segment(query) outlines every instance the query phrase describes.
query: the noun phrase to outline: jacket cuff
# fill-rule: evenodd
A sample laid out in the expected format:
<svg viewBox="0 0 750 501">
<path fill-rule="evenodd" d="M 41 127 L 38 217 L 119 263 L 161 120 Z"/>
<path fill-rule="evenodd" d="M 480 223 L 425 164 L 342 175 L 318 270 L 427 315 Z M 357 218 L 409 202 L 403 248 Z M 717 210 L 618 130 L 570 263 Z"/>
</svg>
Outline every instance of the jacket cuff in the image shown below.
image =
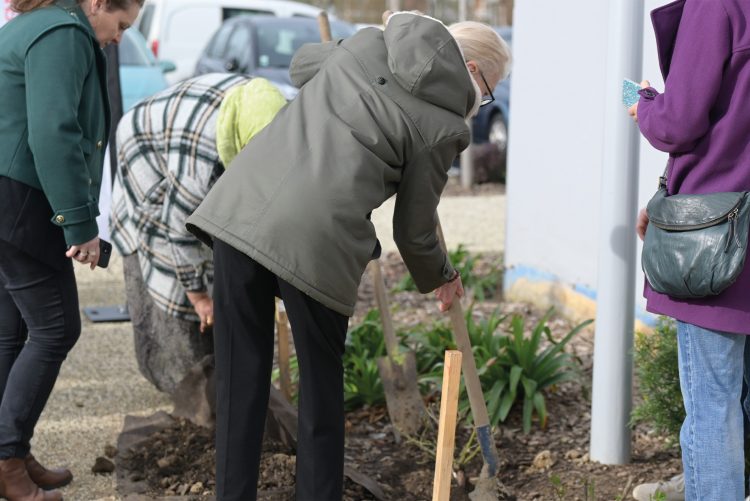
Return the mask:
<svg viewBox="0 0 750 501">
<path fill-rule="evenodd" d="M 68 246 L 79 245 L 88 242 L 93 239 L 98 235 L 98 226 L 95 220 L 91 220 L 76 224 L 70 224 L 62 226 L 65 240 Z"/>
<path fill-rule="evenodd" d="M 441 286 L 455 278 L 456 272 L 455 268 L 451 265 L 450 260 L 446 257 L 438 277 L 436 276 L 428 280 L 427 277 L 418 278 L 415 274 L 412 274 L 418 289 L 420 293 L 425 294 L 431 292 Z"/>
<path fill-rule="evenodd" d="M 89 202 L 84 205 L 73 208 L 60 210 L 55 211 L 51 220 L 55 225 L 64 227 L 71 225 L 75 225 L 89 221 L 94 221 L 99 214 L 98 206 L 92 202 Z"/>
<path fill-rule="evenodd" d="M 183 286 L 187 292 L 206 292 L 207 288 L 203 279 L 202 275 L 197 275 L 193 277 L 188 279 L 180 276 L 180 281 Z"/>
<path fill-rule="evenodd" d="M 656 96 L 660 95 L 658 91 L 652 87 L 647 87 L 642 89 L 641 88 L 638 92 L 638 93 L 641 97 L 642 98 L 646 100 L 653 100 Z"/>
<path fill-rule="evenodd" d="M 98 206 L 91 202 L 89 202 L 84 205 L 74 208 L 59 210 L 55 211 L 51 220 L 52 223 L 63 228 L 66 242 L 69 245 L 78 245 L 89 241 L 98 235 L 98 227 L 96 222 L 96 218 L 99 214 Z"/>
</svg>

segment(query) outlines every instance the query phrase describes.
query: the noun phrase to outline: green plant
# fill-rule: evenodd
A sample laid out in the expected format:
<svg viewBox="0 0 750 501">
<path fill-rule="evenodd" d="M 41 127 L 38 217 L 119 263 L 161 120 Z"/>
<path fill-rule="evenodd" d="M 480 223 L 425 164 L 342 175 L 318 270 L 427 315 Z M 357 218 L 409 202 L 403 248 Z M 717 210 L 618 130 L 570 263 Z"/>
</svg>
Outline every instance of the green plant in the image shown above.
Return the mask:
<svg viewBox="0 0 750 501">
<path fill-rule="evenodd" d="M 553 491 L 557 499 L 561 501 L 565 500 L 565 497 L 567 490 L 560 477 L 556 474 L 552 474 L 549 478 L 550 482 L 553 486 Z"/>
<path fill-rule="evenodd" d="M 477 300 L 482 301 L 489 297 L 493 296 L 502 278 L 502 271 L 499 263 L 494 264 L 489 273 L 479 276 L 473 273 L 477 261 L 481 256 L 481 254 L 473 255 L 465 248 L 463 244 L 459 244 L 455 250 L 449 251 L 449 259 L 452 264 L 459 273 L 462 283 L 466 289 L 471 289 L 474 296 Z M 417 291 L 416 285 L 410 274 L 406 273 L 393 289 L 394 292 L 411 291 Z"/>
<path fill-rule="evenodd" d="M 590 324 L 590 320 L 578 325 L 558 342 L 553 339 L 547 323 L 554 310 L 549 310 L 534 327 L 530 335 L 525 337 L 524 318 L 517 315 L 510 320 L 510 333 L 504 333 L 501 328 L 509 318 L 496 310 L 487 317 L 476 320 L 472 306 L 466 311 L 466 324 L 480 380 L 487 404 L 491 425 L 495 426 L 506 419 L 516 401 L 523 399 L 523 424 L 525 432 L 530 431 L 533 411 L 539 416 L 541 425 L 545 427 L 547 418 L 544 391 L 556 384 L 573 378 L 577 373 L 574 357 L 563 351 L 566 344 L 582 329 Z M 454 349 L 452 331 L 443 323 L 438 323 L 430 327 L 415 331 L 411 336 L 417 356 L 418 373 L 425 392 L 439 389 L 442 379 L 444 353 L 446 349 Z M 462 391 L 458 408 L 465 413 L 470 406 L 467 394 Z M 542 336 L 547 338 L 548 346 L 542 347 Z"/>
<path fill-rule="evenodd" d="M 403 332 L 402 342 L 409 342 L 415 354 L 419 382 L 423 393 L 428 393 L 440 388 L 442 380 L 445 351 L 456 349 L 451 329 L 441 320 L 429 326 L 418 325 L 409 332 Z"/>
<path fill-rule="evenodd" d="M 504 421 L 517 398 L 523 395 L 523 428 L 525 433 L 529 433 L 532 422 L 532 414 L 536 411 L 542 427 L 546 427 L 547 415 L 544 390 L 562 382 L 573 379 L 577 374 L 577 366 L 574 357 L 564 351 L 565 346 L 575 335 L 593 321 L 589 319 L 575 327 L 558 342 L 553 339 L 547 323 L 554 310 L 550 308 L 534 327 L 529 336 L 525 336 L 524 318 L 516 314 L 511 321 L 511 329 L 502 353 L 498 358 L 497 363 L 506 368 L 509 374 L 508 380 L 499 393 L 504 393 L 498 406 L 493 413 L 500 421 Z M 542 336 L 545 336 L 550 345 L 542 349 Z"/>
<path fill-rule="evenodd" d="M 642 421 L 651 424 L 657 432 L 666 435 L 670 445 L 678 444 L 680 430 L 685 414 L 679 380 L 676 326 L 673 320 L 662 317 L 651 334 L 636 332 L 634 354 L 635 366 L 638 377 L 638 387 L 642 401 L 631 414 L 631 426 Z"/>
<path fill-rule="evenodd" d="M 652 501 L 667 501 L 667 494 L 661 491 L 657 491 L 653 496 L 651 496 Z"/>
<path fill-rule="evenodd" d="M 347 335 L 346 348 L 343 359 L 344 371 L 344 394 L 345 408 L 349 410 L 368 405 L 372 406 L 384 404 L 385 400 L 383 385 L 378 370 L 377 359 L 385 354 L 382 326 L 379 312 L 373 309 L 368 312 L 362 322 L 350 330 Z"/>
</svg>

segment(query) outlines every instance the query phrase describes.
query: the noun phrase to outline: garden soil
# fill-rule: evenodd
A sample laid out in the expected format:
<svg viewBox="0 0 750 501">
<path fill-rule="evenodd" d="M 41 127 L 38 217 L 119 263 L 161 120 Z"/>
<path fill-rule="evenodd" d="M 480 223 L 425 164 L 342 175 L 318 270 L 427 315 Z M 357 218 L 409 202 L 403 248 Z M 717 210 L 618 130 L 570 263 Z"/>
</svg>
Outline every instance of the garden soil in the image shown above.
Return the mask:
<svg viewBox="0 0 750 501">
<path fill-rule="evenodd" d="M 515 408 L 496 434 L 500 463 L 500 479 L 516 500 L 628 500 L 634 486 L 641 482 L 669 478 L 681 470 L 676 449 L 666 448 L 664 440 L 652 433 L 646 425 L 637 425 L 633 432 L 633 462 L 627 465 L 609 466 L 590 461 L 588 457 L 592 343 L 592 332 L 583 331 L 568 346 L 581 362 L 581 379 L 560 385 L 546 396 L 549 419 L 546 429 L 541 429 L 537 421 L 527 435 L 522 430 L 520 409 Z M 346 478 L 344 499 L 348 501 L 376 500 L 420 501 L 431 499 L 434 470 L 434 432 L 426 432 L 422 437 L 396 438 L 384 406 L 348 412 L 346 423 L 346 460 L 348 467 L 374 480 L 382 490 L 380 499 L 350 478 Z M 164 426 L 131 449 L 118 453 L 117 469 L 144 485 L 141 493 L 152 497 L 181 496 L 185 499 L 211 499 L 214 491 L 212 431 L 169 417 Z M 267 441 L 263 455 L 258 487 L 260 500 L 294 500 L 294 451 Z M 411 292 L 391 294 L 396 328 L 438 318 L 434 298 Z M 481 453 L 455 471 L 450 500 L 459 501 L 467 500 L 482 467 Z M 503 313 L 525 315 L 527 325 L 533 325 L 543 314 L 526 305 L 505 303 L 496 299 L 475 303 L 474 311 L 477 316 L 487 315 L 497 309 Z M 406 272 L 397 255 L 391 254 L 384 259 L 383 266 L 387 286 L 391 289 Z M 375 306 L 372 286 L 365 276 L 360 292 L 359 304 L 353 325 Z M 574 326 L 555 317 L 549 324 L 556 339 L 563 336 Z M 486 254 L 477 265 L 477 271 L 487 270 L 500 256 Z M 457 453 L 469 438 L 470 430 L 459 428 L 456 443 Z M 434 416 L 438 414 L 439 403 L 435 394 L 425 399 Z"/>
</svg>

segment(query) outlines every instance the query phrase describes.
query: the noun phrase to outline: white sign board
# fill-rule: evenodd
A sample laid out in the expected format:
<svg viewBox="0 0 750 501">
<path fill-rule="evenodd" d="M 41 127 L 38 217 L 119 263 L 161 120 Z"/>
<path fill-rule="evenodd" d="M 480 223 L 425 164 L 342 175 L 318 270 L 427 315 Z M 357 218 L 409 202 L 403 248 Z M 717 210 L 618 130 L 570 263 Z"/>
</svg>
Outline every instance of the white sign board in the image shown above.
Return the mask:
<svg viewBox="0 0 750 501">
<path fill-rule="evenodd" d="M 11 10 L 11 0 L 0 0 L 0 5 L 2 8 L 2 12 L 0 12 L 0 28 L 8 21 L 17 15 L 16 13 Z"/>
</svg>

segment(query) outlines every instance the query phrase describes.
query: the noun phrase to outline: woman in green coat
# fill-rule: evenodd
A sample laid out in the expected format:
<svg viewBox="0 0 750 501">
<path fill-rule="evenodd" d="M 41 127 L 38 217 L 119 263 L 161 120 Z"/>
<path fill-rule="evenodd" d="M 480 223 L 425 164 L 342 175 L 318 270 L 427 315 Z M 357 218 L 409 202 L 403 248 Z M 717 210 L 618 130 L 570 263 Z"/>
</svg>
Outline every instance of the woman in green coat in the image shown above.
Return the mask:
<svg viewBox="0 0 750 501">
<path fill-rule="evenodd" d="M 62 500 L 60 491 L 48 490 L 65 485 L 73 478 L 68 470 L 46 470 L 30 455 L 30 442 L 34 428 L 52 390 L 61 365 L 80 334 L 81 324 L 72 258 L 93 268 L 99 261 L 99 241 L 96 220 L 105 144 L 109 133 L 109 110 L 106 86 L 106 63 L 102 48 L 110 43 L 118 43 L 124 30 L 133 23 L 144 0 L 12 0 L 11 7 L 21 14 L 0 29 L 0 95 L 3 101 L 0 116 L 0 393 L 0 495 L 12 501 Z"/>
<path fill-rule="evenodd" d="M 238 155 L 187 223 L 190 230 L 214 247 L 214 335 L 217 381 L 217 500 L 254 501 L 274 350 L 274 293 L 282 295 L 291 324 L 300 368 L 299 416 L 296 473 L 297 500 L 336 501 L 342 497 L 344 446 L 343 373 L 342 360 L 347 324 L 357 298 L 357 288 L 366 265 L 381 252 L 369 214 L 395 193 L 394 239 L 421 293 L 436 290 L 442 309 L 448 309 L 455 295 L 463 292 L 459 276 L 438 244 L 436 210 L 452 159 L 471 142 L 466 120 L 491 99 L 491 90 L 506 73 L 510 55 L 506 43 L 487 25 L 465 22 L 447 28 L 437 20 L 410 13 L 392 14 L 385 29 L 365 28 L 347 40 L 303 46 L 295 55 L 289 73 L 301 92 Z"/>
</svg>

